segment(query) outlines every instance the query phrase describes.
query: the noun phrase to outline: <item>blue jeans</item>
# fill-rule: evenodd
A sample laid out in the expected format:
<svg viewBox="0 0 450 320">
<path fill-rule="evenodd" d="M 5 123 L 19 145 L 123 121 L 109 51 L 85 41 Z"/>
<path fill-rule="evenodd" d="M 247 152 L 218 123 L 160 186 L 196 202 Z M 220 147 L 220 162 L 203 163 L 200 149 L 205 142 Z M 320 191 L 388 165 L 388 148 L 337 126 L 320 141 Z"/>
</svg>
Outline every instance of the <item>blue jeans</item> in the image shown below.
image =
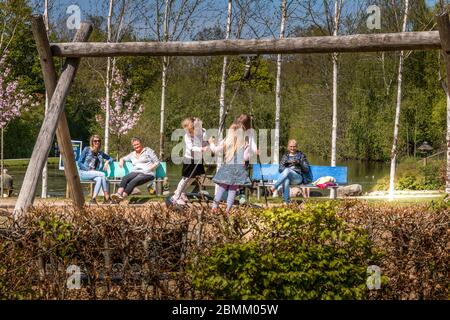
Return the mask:
<svg viewBox="0 0 450 320">
<path fill-rule="evenodd" d="M 104 172 L 93 170 L 88 171 L 80 170 L 79 171 L 79 172 L 81 180 L 91 180 L 95 181 L 95 185 L 93 193 L 93 198 L 96 198 L 100 190 L 100 188 L 103 188 L 103 192 L 105 192 L 109 193 L 109 186 L 106 180 L 106 177 Z"/>
<path fill-rule="evenodd" d="M 281 174 L 274 186 L 275 189 L 278 189 L 280 185 L 283 185 L 283 197 L 285 202 L 288 203 L 290 199 L 290 192 L 289 185 L 292 184 L 301 184 L 303 180 L 302 175 L 301 175 L 293 170 L 288 168 L 286 168 Z"/>
</svg>

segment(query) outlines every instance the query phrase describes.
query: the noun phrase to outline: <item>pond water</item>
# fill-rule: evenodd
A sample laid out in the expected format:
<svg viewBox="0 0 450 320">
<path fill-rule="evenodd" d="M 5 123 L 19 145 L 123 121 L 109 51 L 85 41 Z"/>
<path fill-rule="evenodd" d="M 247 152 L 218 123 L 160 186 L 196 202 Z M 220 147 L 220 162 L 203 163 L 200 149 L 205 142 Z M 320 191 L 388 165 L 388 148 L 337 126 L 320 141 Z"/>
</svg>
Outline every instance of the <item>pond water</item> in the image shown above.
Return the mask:
<svg viewBox="0 0 450 320">
<path fill-rule="evenodd" d="M 363 188 L 363 192 L 371 191 L 375 185 L 377 180 L 388 175 L 389 173 L 390 163 L 373 162 L 350 160 L 352 161 L 338 161 L 338 166 L 348 166 L 348 180 L 349 184 L 360 184 Z M 59 170 L 57 165 L 52 165 L 48 167 L 48 194 L 52 197 L 60 197 L 65 195 L 66 185 L 65 179 L 63 171 Z M 26 171 L 26 167 L 9 167 L 8 170 L 14 179 L 14 184 L 15 192 L 19 192 Z M 168 174 L 171 190 L 175 189 L 181 174 L 181 166 L 172 165 L 168 165 Z M 318 157 L 310 156 L 309 159 L 310 163 L 316 165 L 330 165 L 329 161 L 321 159 Z M 36 192 L 37 196 L 41 194 L 41 178 Z"/>
</svg>

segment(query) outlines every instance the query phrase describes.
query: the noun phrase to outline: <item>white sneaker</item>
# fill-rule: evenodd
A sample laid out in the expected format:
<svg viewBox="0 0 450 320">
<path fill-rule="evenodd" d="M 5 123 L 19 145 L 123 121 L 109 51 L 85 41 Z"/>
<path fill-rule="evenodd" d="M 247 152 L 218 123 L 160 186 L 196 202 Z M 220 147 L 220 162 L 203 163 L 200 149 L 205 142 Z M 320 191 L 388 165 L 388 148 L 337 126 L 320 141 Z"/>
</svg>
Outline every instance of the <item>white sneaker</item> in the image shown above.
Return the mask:
<svg viewBox="0 0 450 320">
<path fill-rule="evenodd" d="M 177 200 L 176 203 L 178 205 L 186 205 L 186 202 L 182 199 L 181 198 Z"/>
<path fill-rule="evenodd" d="M 116 193 L 111 195 L 111 199 L 118 203 L 122 201 L 124 199 L 123 196 L 122 196 L 119 194 Z"/>
<path fill-rule="evenodd" d="M 184 201 L 184 202 L 188 202 L 189 200 L 186 194 L 184 193 L 182 193 L 180 197 L 180 199 Z"/>
</svg>

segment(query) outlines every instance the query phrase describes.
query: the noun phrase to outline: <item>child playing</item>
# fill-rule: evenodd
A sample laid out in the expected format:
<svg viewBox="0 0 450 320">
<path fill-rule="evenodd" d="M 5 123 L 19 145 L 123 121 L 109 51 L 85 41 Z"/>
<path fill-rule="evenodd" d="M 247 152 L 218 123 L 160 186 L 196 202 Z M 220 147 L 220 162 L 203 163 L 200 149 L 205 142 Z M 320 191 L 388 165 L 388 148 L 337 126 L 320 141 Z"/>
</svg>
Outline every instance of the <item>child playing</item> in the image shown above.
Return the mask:
<svg viewBox="0 0 450 320">
<path fill-rule="evenodd" d="M 184 192 L 195 180 L 197 176 L 205 174 L 205 171 L 201 153 L 206 151 L 208 148 L 205 139 L 205 131 L 202 127 L 201 120 L 197 118 L 187 118 L 182 121 L 182 126 L 186 133 L 184 136 L 185 149 L 182 172 L 182 177 L 173 196 L 171 198 L 171 203 L 173 204 L 184 205 L 188 199 Z"/>
<path fill-rule="evenodd" d="M 251 182 L 245 169 L 244 164 L 249 158 L 248 148 L 245 148 L 245 135 L 243 126 L 234 122 L 230 127 L 227 133 L 225 140 L 216 145 L 213 137 L 209 140 L 211 152 L 212 151 L 216 153 L 222 151 L 223 151 L 225 156 L 224 163 L 220 168 L 214 177 L 213 180 L 218 186 L 214 199 L 213 210 L 217 211 L 218 205 L 225 191 L 228 191 L 227 202 L 227 212 L 231 209 L 238 189 L 243 186 L 251 185 Z"/>
</svg>

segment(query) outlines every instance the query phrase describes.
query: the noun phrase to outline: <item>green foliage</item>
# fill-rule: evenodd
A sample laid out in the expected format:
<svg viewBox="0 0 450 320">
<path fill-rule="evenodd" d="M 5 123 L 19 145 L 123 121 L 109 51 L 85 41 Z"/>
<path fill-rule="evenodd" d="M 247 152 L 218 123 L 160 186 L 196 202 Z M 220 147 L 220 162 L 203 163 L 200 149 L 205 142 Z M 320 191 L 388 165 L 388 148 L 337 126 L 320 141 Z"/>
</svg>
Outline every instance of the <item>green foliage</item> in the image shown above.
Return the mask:
<svg viewBox="0 0 450 320">
<path fill-rule="evenodd" d="M 365 231 L 348 225 L 336 215 L 335 205 L 329 201 L 325 203 L 307 204 L 301 211 L 287 208 L 278 208 L 264 211 L 260 217 L 262 228 L 247 242 L 234 242 L 216 246 L 207 254 L 200 254 L 198 264 L 192 264 L 190 271 L 194 286 L 210 298 L 219 299 L 363 299 L 366 295 L 366 272 L 367 266 L 376 262 L 380 255 L 371 249 L 371 243 Z"/>
<path fill-rule="evenodd" d="M 41 241 L 41 245 L 43 248 L 52 249 L 56 256 L 62 259 L 69 259 L 75 251 L 75 247 L 73 243 L 74 239 L 74 236 L 72 232 L 72 226 L 68 223 L 61 220 L 57 217 L 50 216 L 47 218 L 45 218 L 39 221 L 38 224 L 41 234 L 37 235 Z"/>
<path fill-rule="evenodd" d="M 397 90 L 398 52 L 379 53 L 347 53 L 339 56 L 338 123 L 337 153 L 340 159 L 389 160 L 392 143 L 393 127 Z M 283 55 L 280 142 L 282 150 L 289 138 L 297 138 L 300 150 L 329 159 L 331 146 L 332 92 L 332 60 L 329 54 Z M 405 58 L 401 121 L 398 144 L 399 156 L 416 156 L 415 150 L 425 139 L 437 150 L 445 146 L 446 120 L 446 99 L 437 74 L 442 62 L 434 51 L 421 52 L 413 51 Z M 170 59 L 165 118 L 165 155 L 169 154 L 174 142 L 170 141 L 173 130 L 179 127 L 183 117 L 196 116 L 202 118 L 206 128 L 217 127 L 219 114 L 219 91 L 222 73 L 223 57 L 174 57 Z M 255 128 L 274 128 L 276 59 L 269 55 L 252 57 L 250 78 L 244 79 L 246 57 L 229 57 L 225 103 L 229 110 L 226 126 L 240 113 L 253 113 Z M 44 89 L 37 52 L 32 36 L 29 16 L 32 11 L 27 0 L 0 1 L 0 23 L 6 26 L 6 42 L 16 26 L 9 48 L 13 72 L 26 92 L 39 95 L 43 104 Z M 145 143 L 158 151 L 161 96 L 161 57 L 121 57 L 116 59 L 116 65 L 133 83 L 133 92 L 138 92 L 143 98 L 145 111 L 137 127 L 119 142 L 121 150 L 128 150 L 130 135 L 139 135 Z M 105 95 L 106 59 L 86 58 L 81 64 L 65 107 L 72 137 L 86 142 L 91 134 L 103 132 L 94 116 L 100 112 L 99 99 Z M 43 115 L 43 105 L 37 111 L 10 124 L 5 140 L 5 154 L 7 158 L 30 157 Z M 423 30 L 433 16 L 432 10 L 421 0 L 412 4 L 410 23 L 411 31 Z M 379 2 L 383 12 L 382 32 L 398 31 L 399 6 L 392 3 Z M 92 15 L 86 18 L 95 25 L 90 41 L 106 41 L 106 18 Z M 199 30 L 194 39 L 223 39 L 223 29 L 216 25 Z M 50 35 L 52 42 L 69 41 L 73 35 L 63 27 L 55 24 Z M 297 36 L 321 36 L 326 27 L 300 26 L 294 29 Z M 139 29 L 126 28 L 122 41 L 141 41 Z M 353 33 L 367 33 L 365 23 L 355 24 Z M 110 148 L 114 156 L 116 142 L 112 137 Z M 55 59 L 56 67 L 60 70 L 63 59 Z M 20 149 L 15 143 L 19 138 L 23 142 Z"/>
<path fill-rule="evenodd" d="M 446 166 L 445 160 L 428 160 L 427 165 L 423 165 L 422 161 L 415 158 L 405 158 L 399 163 L 396 173 L 396 189 L 401 190 L 439 190 L 445 188 Z M 378 180 L 376 186 L 376 190 L 388 190 L 389 184 L 389 177 L 385 177 Z"/>
</svg>

